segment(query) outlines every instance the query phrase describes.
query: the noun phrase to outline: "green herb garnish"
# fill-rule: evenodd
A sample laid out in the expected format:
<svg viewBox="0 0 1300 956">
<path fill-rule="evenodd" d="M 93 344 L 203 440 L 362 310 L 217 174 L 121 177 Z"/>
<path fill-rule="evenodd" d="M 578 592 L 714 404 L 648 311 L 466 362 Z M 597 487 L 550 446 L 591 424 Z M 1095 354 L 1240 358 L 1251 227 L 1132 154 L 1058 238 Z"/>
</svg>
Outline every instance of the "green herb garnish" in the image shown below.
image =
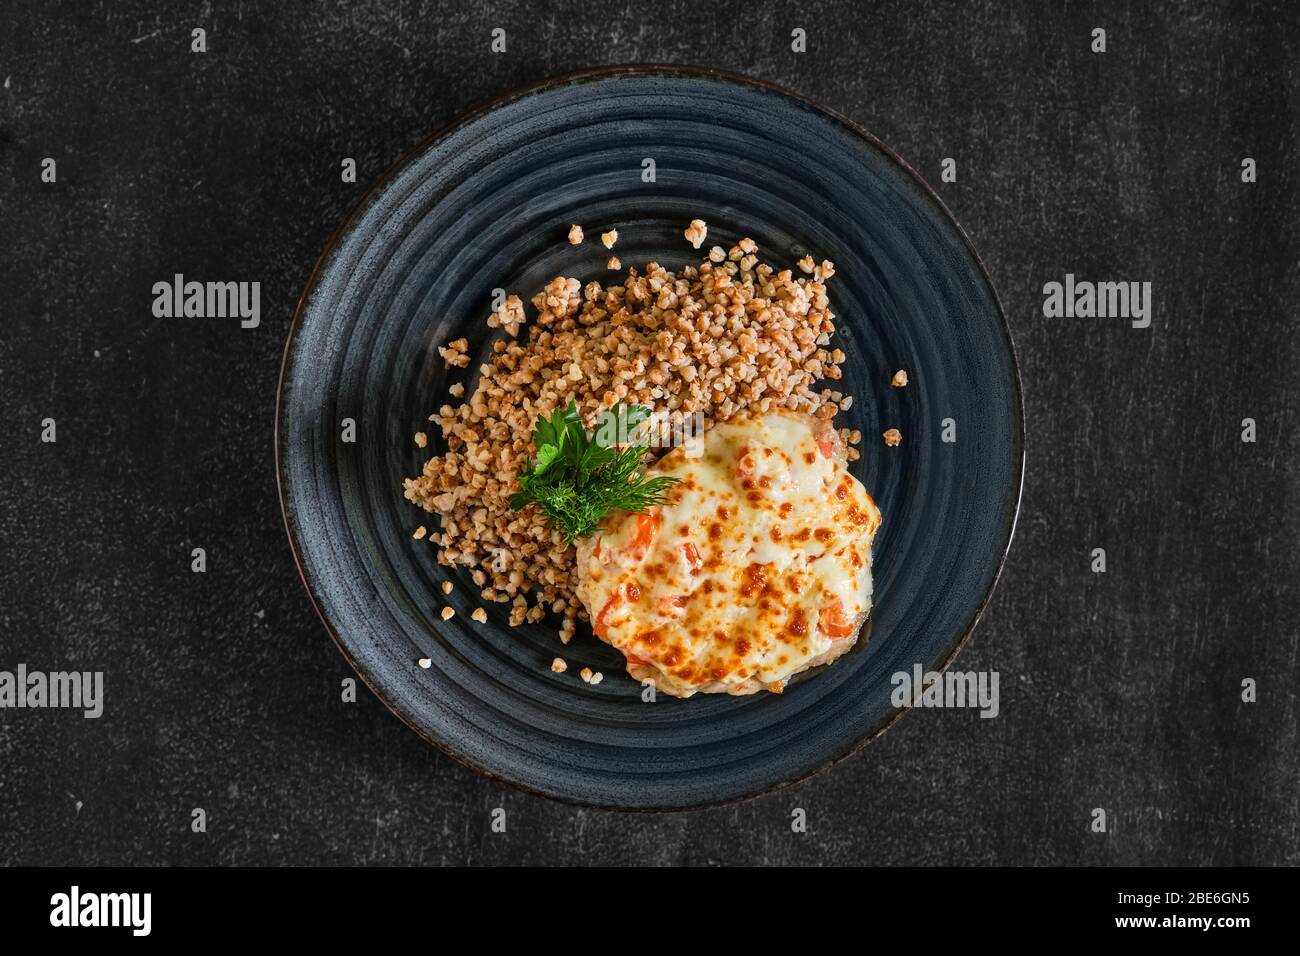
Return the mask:
<svg viewBox="0 0 1300 956">
<path fill-rule="evenodd" d="M 609 511 L 617 510 L 638 513 L 662 502 L 669 486 L 679 479 L 667 476 L 646 477 L 641 461 L 649 446 L 635 437 L 639 427 L 651 414 L 645 406 L 619 404 L 601 413 L 594 437 L 588 437 L 576 404 L 571 401 L 568 407 L 536 420 L 533 438 L 537 451 L 535 460 L 517 477 L 522 490 L 511 498 L 511 507 L 517 511 L 534 502 L 563 534 L 567 544 L 592 534 Z"/>
</svg>

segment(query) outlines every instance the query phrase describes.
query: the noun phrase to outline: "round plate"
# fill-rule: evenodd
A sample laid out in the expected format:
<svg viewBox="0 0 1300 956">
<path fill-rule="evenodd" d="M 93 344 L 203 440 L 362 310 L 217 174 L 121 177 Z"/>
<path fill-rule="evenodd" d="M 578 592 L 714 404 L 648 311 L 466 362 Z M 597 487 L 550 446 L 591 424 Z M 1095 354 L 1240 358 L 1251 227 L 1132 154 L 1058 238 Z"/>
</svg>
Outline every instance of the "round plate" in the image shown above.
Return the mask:
<svg viewBox="0 0 1300 956">
<path fill-rule="evenodd" d="M 477 110 L 417 148 L 373 187 L 330 243 L 303 294 L 285 351 L 278 402 L 278 476 L 286 524 L 304 583 L 339 648 L 376 694 L 422 736 L 482 772 L 548 796 L 588 805 L 652 810 L 713 804 L 758 794 L 843 759 L 902 713 L 891 704 L 892 674 L 944 668 L 970 634 L 994 587 L 1014 529 L 1023 468 L 1023 418 L 1018 374 L 1009 331 L 987 275 L 964 233 L 925 183 L 886 147 L 845 119 L 780 89 L 733 75 L 675 67 L 622 67 L 555 79 Z M 875 611 L 869 641 L 838 662 L 797 679 L 783 695 L 644 700 L 616 653 L 583 628 L 562 648 L 553 622 L 511 628 L 506 606 L 483 602 L 467 574 L 437 565 L 434 545 L 412 539 L 413 528 L 437 520 L 403 500 L 402 485 L 441 444 L 426 416 L 446 402 L 453 381 L 472 386 L 492 340 L 485 322 L 496 287 L 528 298 L 556 275 L 608 280 L 599 233 L 617 226 L 624 266 L 656 260 L 671 269 L 701 259 L 681 235 L 695 217 L 708 221 L 708 245 L 753 237 L 763 260 L 786 269 L 806 253 L 837 264 L 828 290 L 847 361 L 840 388 L 856 400 L 836 422 L 863 431 L 862 458 L 852 466 L 885 516 L 874 546 Z M 444 369 L 436 346 L 467 336 L 474 360 L 467 370 Z M 589 240 L 576 248 L 565 241 L 570 224 L 582 223 Z M 879 436 L 889 426 L 902 430 L 902 446 L 887 449 Z M 607 675 L 596 687 L 576 677 L 584 665 Z M 890 376 L 901 367 L 911 375 L 906 389 L 890 388 Z M 419 450 L 411 436 L 428 427 L 431 447 Z M 557 653 L 569 662 L 565 675 L 548 668 Z M 470 620 L 480 604 L 489 610 L 486 625 Z M 343 440 L 348 419 L 355 421 L 355 442 Z M 445 623 L 438 613 L 449 603 L 457 614 Z"/>
</svg>

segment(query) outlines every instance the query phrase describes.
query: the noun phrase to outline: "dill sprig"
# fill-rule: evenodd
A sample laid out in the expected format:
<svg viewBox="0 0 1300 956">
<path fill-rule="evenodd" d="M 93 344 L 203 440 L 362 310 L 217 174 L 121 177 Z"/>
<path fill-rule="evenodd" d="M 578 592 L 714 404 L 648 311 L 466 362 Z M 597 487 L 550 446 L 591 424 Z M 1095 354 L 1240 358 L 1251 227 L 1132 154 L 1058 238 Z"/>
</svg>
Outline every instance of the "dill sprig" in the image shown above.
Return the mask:
<svg viewBox="0 0 1300 956">
<path fill-rule="evenodd" d="M 646 477 L 642 460 L 649 447 L 634 440 L 624 444 L 619 440 L 635 434 L 639 425 L 650 416 L 645 406 L 619 404 L 602 412 L 594 436 L 588 437 L 576 404 L 571 401 L 568 406 L 536 420 L 533 438 L 538 453 L 518 478 L 521 489 L 509 502 L 515 511 L 536 503 L 569 543 L 595 533 L 601 520 L 611 511 L 642 512 L 662 502 L 670 485 L 679 479 L 668 476 Z"/>
</svg>

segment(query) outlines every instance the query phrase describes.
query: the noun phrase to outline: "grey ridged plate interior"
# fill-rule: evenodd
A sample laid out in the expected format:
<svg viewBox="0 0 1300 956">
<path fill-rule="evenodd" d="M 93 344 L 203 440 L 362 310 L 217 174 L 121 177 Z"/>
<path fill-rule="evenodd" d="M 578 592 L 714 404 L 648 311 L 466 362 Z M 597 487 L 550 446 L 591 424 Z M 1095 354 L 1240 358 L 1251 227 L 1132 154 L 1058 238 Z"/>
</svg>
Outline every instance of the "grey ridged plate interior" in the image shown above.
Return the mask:
<svg viewBox="0 0 1300 956">
<path fill-rule="evenodd" d="M 923 182 L 884 147 L 842 119 L 779 90 L 726 75 L 668 68 L 622 68 L 567 78 L 504 98 L 422 145 L 370 192 L 324 254 L 301 303 L 285 354 L 277 423 L 278 469 L 286 521 L 305 583 L 341 649 L 375 692 L 416 731 L 477 769 L 544 794 L 586 804 L 642 809 L 702 805 L 751 795 L 806 775 L 852 752 L 899 715 L 889 701 L 894 671 L 944 667 L 971 631 L 996 581 L 1014 527 L 1023 463 L 1023 425 L 1017 371 L 1007 327 L 987 276 L 964 235 Z M 840 388 L 856 399 L 839 421 L 866 434 L 855 470 L 885 515 L 874 549 L 876 605 L 869 642 L 836 664 L 799 679 L 781 696 L 665 698 L 647 705 L 613 652 L 584 629 L 562 650 L 553 623 L 511 629 L 503 605 L 490 605 L 487 625 L 469 619 L 481 602 L 469 576 L 437 566 L 431 544 L 411 540 L 411 529 L 431 519 L 402 499 L 401 484 L 439 444 L 420 451 L 411 440 L 455 380 L 471 384 L 491 341 L 484 321 L 495 286 L 528 297 L 554 275 L 608 279 L 598 233 L 617 226 L 624 266 L 654 259 L 671 268 L 699 260 L 681 233 L 694 216 L 709 222 L 709 244 L 754 237 L 763 260 L 787 268 L 806 252 L 837 263 L 829 288 L 847 364 Z M 464 334 L 475 357 L 468 370 L 444 369 L 435 347 Z M 569 225 L 582 222 L 589 240 L 575 249 L 564 240 Z M 878 436 L 893 425 L 905 435 L 901 448 L 884 448 Z M 584 665 L 607 675 L 595 688 L 575 677 Z M 340 441 L 341 421 L 357 421 L 357 442 Z M 956 420 L 956 443 L 940 441 L 944 418 Z M 909 388 L 889 387 L 896 368 L 910 371 Z M 561 650 L 570 671 L 553 675 L 548 664 Z M 642 182 L 645 158 L 655 160 L 656 182 Z M 457 587 L 448 599 L 438 587 L 450 574 Z M 437 615 L 446 602 L 458 613 L 447 623 Z"/>
</svg>

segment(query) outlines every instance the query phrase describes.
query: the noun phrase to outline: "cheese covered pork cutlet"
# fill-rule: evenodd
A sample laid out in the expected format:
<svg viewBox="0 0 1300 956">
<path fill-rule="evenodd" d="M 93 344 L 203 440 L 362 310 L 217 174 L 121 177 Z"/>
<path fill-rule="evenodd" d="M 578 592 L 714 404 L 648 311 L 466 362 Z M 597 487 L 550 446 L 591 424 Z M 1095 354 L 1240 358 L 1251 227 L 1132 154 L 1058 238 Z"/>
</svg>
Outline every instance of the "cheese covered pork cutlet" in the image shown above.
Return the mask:
<svg viewBox="0 0 1300 956">
<path fill-rule="evenodd" d="M 760 416 L 742 416 L 714 426 L 701 437 L 702 453 L 691 458 L 687 446 L 673 449 L 646 472 L 678 478 L 663 504 L 638 515 L 619 512 L 607 518 L 599 532 L 578 544 L 578 595 L 590 615 L 596 635 L 626 655 L 628 674 L 668 694 L 781 692 L 791 677 L 811 667 L 832 662 L 852 647 L 871 608 L 871 543 L 882 517 L 866 490 L 846 469 L 843 441 L 828 421 L 794 413 L 779 412 Z"/>
</svg>

